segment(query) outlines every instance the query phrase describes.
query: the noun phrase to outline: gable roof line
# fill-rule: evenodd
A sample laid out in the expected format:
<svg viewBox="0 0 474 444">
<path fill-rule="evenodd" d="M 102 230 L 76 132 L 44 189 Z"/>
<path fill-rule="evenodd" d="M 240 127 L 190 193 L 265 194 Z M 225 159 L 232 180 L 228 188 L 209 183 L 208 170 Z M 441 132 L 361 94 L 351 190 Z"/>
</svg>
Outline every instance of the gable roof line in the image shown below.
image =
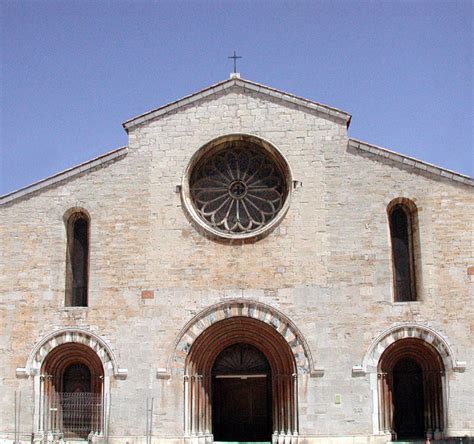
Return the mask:
<svg viewBox="0 0 474 444">
<path fill-rule="evenodd" d="M 415 168 L 436 175 L 440 176 L 446 179 L 465 184 L 465 185 L 474 186 L 474 180 L 469 176 L 408 156 L 399 153 L 394 151 L 353 138 L 349 138 L 348 145 L 352 148 L 374 154 L 383 158 L 387 158 L 393 161 L 401 163 L 405 166 Z M 19 189 L 6 194 L 0 197 L 0 205 L 2 205 L 42 189 L 66 179 L 82 173 L 113 160 L 126 155 L 128 151 L 128 147 L 124 146 L 67 169 Z"/>
<path fill-rule="evenodd" d="M 440 176 L 446 179 L 465 184 L 470 186 L 474 186 L 474 180 L 468 176 L 445 168 L 404 155 L 394 151 L 353 138 L 349 138 L 348 146 L 349 146 L 358 150 L 368 152 L 376 155 L 405 165 L 405 166 L 414 168 Z"/>
<path fill-rule="evenodd" d="M 193 103 L 203 98 L 235 86 L 261 93 L 298 105 L 327 114 L 340 119 L 346 122 L 348 128 L 351 120 L 351 115 L 345 111 L 298 96 L 248 80 L 239 78 L 232 78 L 215 84 L 177 100 L 127 120 L 122 125 L 126 131 L 149 120 L 159 117 L 186 105 Z"/>
<path fill-rule="evenodd" d="M 0 197 L 0 205 L 2 205 L 42 189 L 59 182 L 87 171 L 111 161 L 127 154 L 128 150 L 128 146 L 124 146 L 106 153 L 87 161 L 40 180 L 17 190 L 11 192 Z"/>
</svg>

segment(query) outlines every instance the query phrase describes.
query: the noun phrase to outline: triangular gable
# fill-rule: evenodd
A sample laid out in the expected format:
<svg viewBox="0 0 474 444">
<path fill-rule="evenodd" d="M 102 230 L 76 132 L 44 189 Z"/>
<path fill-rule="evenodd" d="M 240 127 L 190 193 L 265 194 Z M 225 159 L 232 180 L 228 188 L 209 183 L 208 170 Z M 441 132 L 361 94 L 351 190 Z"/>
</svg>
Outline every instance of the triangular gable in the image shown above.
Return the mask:
<svg viewBox="0 0 474 444">
<path fill-rule="evenodd" d="M 130 119 L 123 123 L 123 127 L 127 132 L 132 128 L 148 121 L 162 116 L 181 107 L 191 104 L 199 100 L 228 89 L 237 86 L 247 90 L 265 94 L 271 97 L 283 100 L 333 117 L 342 120 L 348 127 L 351 119 L 351 115 L 341 110 L 278 90 L 270 87 L 237 77 L 233 77 L 229 79 L 216 84 L 173 102 Z"/>
<path fill-rule="evenodd" d="M 237 86 L 250 91 L 254 91 L 323 113 L 342 120 L 349 126 L 352 115 L 338 109 L 268 87 L 248 80 L 232 77 L 231 79 L 221 82 L 171 103 L 128 120 L 122 124 L 126 131 L 149 120 L 154 119 L 182 107 L 221 91 Z M 427 173 L 470 186 L 474 186 L 474 181 L 468 176 L 406 156 L 390 150 L 355 139 L 350 138 L 347 145 L 354 150 L 364 152 L 402 164 L 406 167 L 411 168 Z M 2 205 L 82 173 L 87 172 L 97 167 L 122 158 L 127 154 L 128 147 L 123 147 L 83 163 L 10 193 L 0 196 L 0 205 Z"/>
</svg>

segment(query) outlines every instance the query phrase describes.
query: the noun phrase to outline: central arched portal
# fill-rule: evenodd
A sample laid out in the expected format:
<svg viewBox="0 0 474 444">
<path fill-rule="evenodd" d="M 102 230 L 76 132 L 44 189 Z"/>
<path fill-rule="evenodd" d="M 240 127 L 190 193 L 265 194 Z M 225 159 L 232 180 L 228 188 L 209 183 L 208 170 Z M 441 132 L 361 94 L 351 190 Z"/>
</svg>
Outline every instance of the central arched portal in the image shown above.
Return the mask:
<svg viewBox="0 0 474 444">
<path fill-rule="evenodd" d="M 195 340 L 186 359 L 185 380 L 185 432 L 188 437 L 206 437 L 205 442 L 220 441 L 271 441 L 276 442 L 282 438 L 295 437 L 298 433 L 297 402 L 297 380 L 295 359 L 288 343 L 276 329 L 262 321 L 244 317 L 234 317 L 216 322 L 203 331 Z"/>
</svg>

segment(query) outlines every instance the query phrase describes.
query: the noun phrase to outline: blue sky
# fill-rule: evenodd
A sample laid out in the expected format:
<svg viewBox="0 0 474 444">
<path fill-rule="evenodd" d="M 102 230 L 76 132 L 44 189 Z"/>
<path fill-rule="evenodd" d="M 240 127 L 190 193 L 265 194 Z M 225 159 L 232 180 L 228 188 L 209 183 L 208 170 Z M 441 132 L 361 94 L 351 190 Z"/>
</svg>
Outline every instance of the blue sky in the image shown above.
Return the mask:
<svg viewBox="0 0 474 444">
<path fill-rule="evenodd" d="M 6 193 L 128 143 L 121 124 L 125 120 L 227 78 L 233 63 L 226 58 L 235 50 L 243 57 L 238 66 L 242 77 L 342 109 L 352 114 L 351 136 L 472 176 L 474 171 L 473 148 L 473 1 L 226 1 L 205 1 L 1 0 L 1 71 L 0 194 Z"/>
</svg>

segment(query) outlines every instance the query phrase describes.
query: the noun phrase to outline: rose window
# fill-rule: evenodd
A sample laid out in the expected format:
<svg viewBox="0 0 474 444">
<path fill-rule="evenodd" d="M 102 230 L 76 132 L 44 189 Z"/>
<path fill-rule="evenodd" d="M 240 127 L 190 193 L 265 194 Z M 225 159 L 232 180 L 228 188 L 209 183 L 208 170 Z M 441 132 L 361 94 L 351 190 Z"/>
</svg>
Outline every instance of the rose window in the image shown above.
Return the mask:
<svg viewBox="0 0 474 444">
<path fill-rule="evenodd" d="M 201 157 L 192 170 L 189 180 L 189 194 L 194 208 L 199 217 L 211 228 L 219 233 L 241 235 L 259 232 L 273 221 L 283 209 L 288 193 L 287 179 L 279 162 L 266 150 L 256 144 L 239 140 L 222 144 L 210 153 Z"/>
</svg>

